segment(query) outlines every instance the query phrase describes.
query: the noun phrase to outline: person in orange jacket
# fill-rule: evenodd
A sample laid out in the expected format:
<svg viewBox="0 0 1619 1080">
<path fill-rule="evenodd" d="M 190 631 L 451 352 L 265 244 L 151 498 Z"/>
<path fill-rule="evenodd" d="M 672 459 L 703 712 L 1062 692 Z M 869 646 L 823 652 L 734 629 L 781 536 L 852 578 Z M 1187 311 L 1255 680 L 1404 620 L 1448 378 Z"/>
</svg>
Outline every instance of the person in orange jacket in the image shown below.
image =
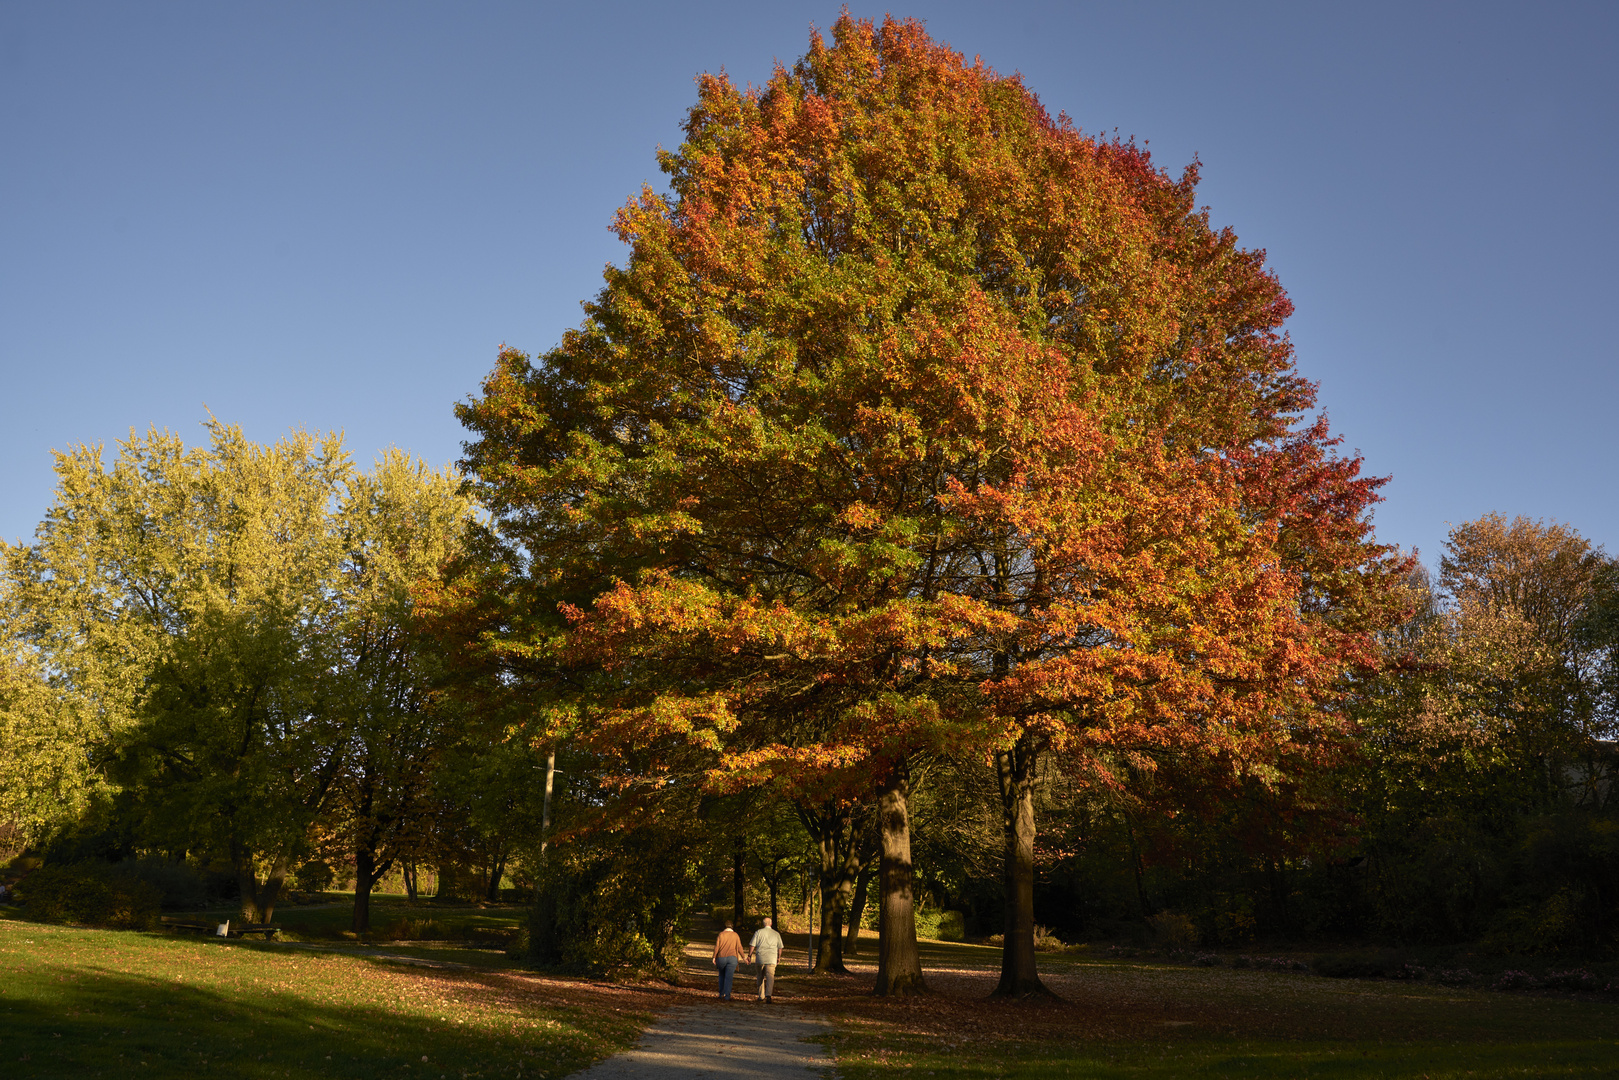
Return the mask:
<svg viewBox="0 0 1619 1080">
<path fill-rule="evenodd" d="M 723 1000 L 731 1000 L 733 979 L 744 949 L 740 936 L 732 929 L 732 922 L 726 921 L 724 930 L 719 934 L 715 944 L 713 958 L 719 977 L 719 997 Z"/>
</svg>

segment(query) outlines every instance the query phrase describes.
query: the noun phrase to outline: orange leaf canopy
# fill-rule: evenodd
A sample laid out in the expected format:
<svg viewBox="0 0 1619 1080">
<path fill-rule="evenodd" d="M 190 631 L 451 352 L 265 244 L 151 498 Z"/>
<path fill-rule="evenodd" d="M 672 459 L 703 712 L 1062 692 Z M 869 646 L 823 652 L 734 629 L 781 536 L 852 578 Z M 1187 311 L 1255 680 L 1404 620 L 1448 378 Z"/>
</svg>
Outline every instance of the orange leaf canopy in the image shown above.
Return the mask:
<svg viewBox="0 0 1619 1080">
<path fill-rule="evenodd" d="M 1384 613 L 1391 562 L 1364 520 L 1378 483 L 1335 454 L 1324 422 L 1300 425 L 1314 397 L 1279 329 L 1292 307 L 1262 259 L 1194 208 L 1196 166 L 1173 181 L 1135 144 L 1097 140 L 1048 115 L 1027 87 L 934 43 L 916 22 L 844 19 L 760 89 L 705 75 L 680 148 L 660 155 L 670 194 L 644 189 L 615 222 L 631 253 L 560 346 L 536 361 L 509 350 L 462 417 L 475 434 L 466 463 L 506 534 L 525 554 L 539 609 L 563 613 L 546 644 L 581 706 L 582 733 L 600 747 L 697 746 L 736 778 L 769 771 L 819 783 L 855 776 L 920 746 L 991 747 L 1019 732 L 1071 751 L 1187 744 L 1251 758 L 1324 722 L 1320 705 L 1346 666 L 1370 660 L 1367 635 Z"/>
</svg>

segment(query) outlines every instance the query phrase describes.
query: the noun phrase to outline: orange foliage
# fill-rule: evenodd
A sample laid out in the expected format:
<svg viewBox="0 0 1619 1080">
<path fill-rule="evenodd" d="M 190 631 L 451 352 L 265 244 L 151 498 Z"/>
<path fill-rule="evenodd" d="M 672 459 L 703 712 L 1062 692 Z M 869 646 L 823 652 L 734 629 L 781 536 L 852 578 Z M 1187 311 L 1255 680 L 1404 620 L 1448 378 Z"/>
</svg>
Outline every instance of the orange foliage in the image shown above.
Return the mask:
<svg viewBox="0 0 1619 1080">
<path fill-rule="evenodd" d="M 1389 617 L 1398 558 L 1372 541 L 1365 515 L 1380 482 L 1358 476 L 1359 459 L 1337 457 L 1325 421 L 1303 423 L 1315 389 L 1297 375 L 1282 324 L 1292 307 L 1262 258 L 1195 208 L 1196 165 L 1172 180 L 1136 144 L 1096 139 L 1049 115 L 1027 88 L 930 40 L 917 22 L 844 19 L 760 89 L 705 75 L 680 149 L 660 155 L 673 195 L 644 190 L 615 220 L 631 253 L 560 346 L 536 361 L 509 349 L 461 418 L 475 434 L 465 465 L 526 566 L 530 623 L 508 635 L 545 660 L 581 710 L 580 736 L 604 751 L 653 746 L 708 755 L 714 784 L 750 782 L 768 771 L 806 786 L 853 780 L 919 747 L 992 750 L 1021 735 L 1090 760 L 1188 749 L 1247 768 L 1337 722 L 1323 707 L 1346 668 L 1374 662 L 1371 633 Z"/>
</svg>

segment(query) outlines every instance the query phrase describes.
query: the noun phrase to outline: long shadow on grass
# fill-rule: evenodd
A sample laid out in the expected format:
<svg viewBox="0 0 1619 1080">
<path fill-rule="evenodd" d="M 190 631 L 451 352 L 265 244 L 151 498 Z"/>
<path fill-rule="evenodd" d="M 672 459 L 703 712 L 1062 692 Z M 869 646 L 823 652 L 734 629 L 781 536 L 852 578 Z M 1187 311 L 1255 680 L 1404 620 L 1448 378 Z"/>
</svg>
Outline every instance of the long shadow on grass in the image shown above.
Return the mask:
<svg viewBox="0 0 1619 1080">
<path fill-rule="evenodd" d="M 605 1040 L 599 1026 L 590 1032 L 567 1022 L 568 1009 L 549 1010 L 553 1022 L 534 1024 L 518 1016 L 477 1017 L 470 1002 L 440 1000 L 430 1014 L 395 1011 L 383 1003 L 345 1005 L 310 1000 L 309 993 L 250 986 L 238 994 L 92 967 L 19 988 L 14 982 L 0 996 L 0 1075 L 10 1078 L 137 1075 L 147 1077 L 214 1075 L 238 1077 L 538 1077 L 563 1075 L 632 1040 L 636 1026 L 630 1017 Z"/>
</svg>

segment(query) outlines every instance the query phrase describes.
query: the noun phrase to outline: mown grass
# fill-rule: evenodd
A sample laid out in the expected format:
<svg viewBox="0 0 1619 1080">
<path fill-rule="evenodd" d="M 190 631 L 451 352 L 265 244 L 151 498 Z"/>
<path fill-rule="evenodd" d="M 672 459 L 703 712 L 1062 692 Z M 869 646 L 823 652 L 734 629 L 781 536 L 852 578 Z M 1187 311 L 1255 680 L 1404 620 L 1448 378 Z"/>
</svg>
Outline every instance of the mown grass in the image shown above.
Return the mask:
<svg viewBox="0 0 1619 1080">
<path fill-rule="evenodd" d="M 305 946 L 85 930 L 37 924 L 0 911 L 0 1077 L 114 1076 L 371 1077 L 560 1077 L 631 1045 L 653 1011 L 672 1004 L 709 1002 L 711 973 L 702 946 L 688 953 L 696 977 L 686 989 L 619 987 L 487 969 L 505 961 L 499 952 L 425 944 Z M 1348 1077 L 1523 1077 L 1619 1076 L 1619 1002 L 1545 994 L 1517 995 L 1398 982 L 1328 979 L 1304 973 L 1188 967 L 1140 959 L 1101 959 L 1072 954 L 1041 956 L 1042 973 L 1062 1001 L 1011 1002 L 985 999 L 995 980 L 998 949 L 930 942 L 922 948 L 932 994 L 916 1000 L 871 998 L 870 942 L 851 977 L 808 976 L 791 964 L 778 989 L 780 1004 L 830 1016 L 838 1076 L 850 1080 L 906 1075 L 981 1080 L 992 1078 Z M 423 970 L 374 961 L 382 953 L 456 964 L 454 969 Z M 801 958 L 804 936 L 788 935 Z"/>
<path fill-rule="evenodd" d="M 1042 973 L 1061 1001 L 1014 1002 L 985 1000 L 995 981 L 999 951 L 929 942 L 922 947 L 933 994 L 915 1001 L 883 1001 L 848 992 L 865 984 L 864 970 L 840 992 L 828 982 L 808 991 L 836 1022 L 832 1041 L 840 1077 L 855 1080 L 896 1075 L 979 1080 L 990 1077 L 1043 1078 L 1299 1077 L 1355 1078 L 1619 1076 L 1619 1002 L 1550 994 L 1519 995 L 1385 981 L 1327 979 L 1305 973 L 1199 968 L 1148 961 L 1041 956 Z"/>
<path fill-rule="evenodd" d="M 1094 1078 L 1098 1080 L 1146 1080 L 1159 1077 L 1264 1078 L 1408 1078 L 1604 1077 L 1619 1075 L 1619 1052 L 1612 1043 L 1539 1041 L 1482 1045 L 1366 1045 L 1355 1043 L 1303 1045 L 1273 1041 L 1230 1039 L 1222 1040 L 1166 1040 L 1095 1044 L 1082 1046 L 1020 1043 L 996 1047 L 993 1052 L 931 1052 L 925 1047 L 897 1043 L 890 1047 L 858 1045 L 842 1040 L 836 1045 L 839 1077 L 850 1079 L 906 1074 L 942 1078 Z"/>
<path fill-rule="evenodd" d="M 258 1078 L 371 1077 L 559 1077 L 632 1044 L 650 1015 L 651 1002 L 634 990 L 545 980 L 514 973 L 418 969 L 374 963 L 355 955 L 240 942 L 46 926 L 0 912 L 0 1078 L 121 1076 L 166 1077 L 209 1075 Z"/>
</svg>

